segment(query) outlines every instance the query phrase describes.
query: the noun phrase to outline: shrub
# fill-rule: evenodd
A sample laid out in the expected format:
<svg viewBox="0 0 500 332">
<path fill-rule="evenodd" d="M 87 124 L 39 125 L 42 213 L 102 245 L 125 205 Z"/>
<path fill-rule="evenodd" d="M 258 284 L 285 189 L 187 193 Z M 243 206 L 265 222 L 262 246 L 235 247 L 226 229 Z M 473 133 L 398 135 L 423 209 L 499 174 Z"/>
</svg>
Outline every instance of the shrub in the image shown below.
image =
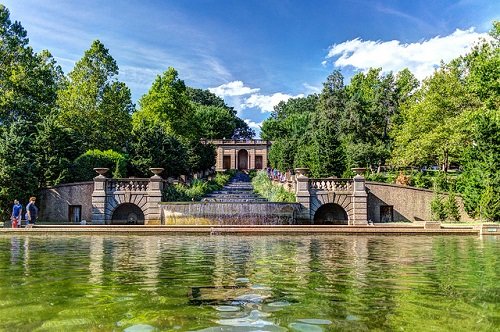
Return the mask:
<svg viewBox="0 0 500 332">
<path fill-rule="evenodd" d="M 458 205 L 455 196 L 454 192 L 450 192 L 447 198 L 444 203 L 444 206 L 446 213 L 448 219 L 456 222 L 460 221 L 460 213 Z"/>
<path fill-rule="evenodd" d="M 199 179 L 194 179 L 189 186 L 182 184 L 170 185 L 166 186 L 163 192 L 163 200 L 169 202 L 176 202 L 199 201 L 205 195 L 210 192 L 221 189 L 229 180 L 231 177 L 230 173 L 217 173 L 214 179 L 210 181 Z"/>
<path fill-rule="evenodd" d="M 252 180 L 252 184 L 256 193 L 267 199 L 271 202 L 294 202 L 296 201 L 294 193 L 289 192 L 281 186 L 273 183 L 268 177 L 266 171 L 259 171 L 256 175 Z"/>
<path fill-rule="evenodd" d="M 90 150 L 79 156 L 73 163 L 72 175 L 73 181 L 90 181 L 97 175 L 93 169 L 93 168 L 102 167 L 109 168 L 112 173 L 111 174 L 113 178 L 122 178 L 126 177 L 127 162 L 127 158 L 124 154 L 111 150 L 102 151 L 96 149 L 94 150 Z"/>
<path fill-rule="evenodd" d="M 426 174 L 425 172 L 417 171 L 411 175 L 410 181 L 410 185 L 415 187 L 422 188 L 428 188 L 426 189 L 432 188 L 433 184 L 432 177 Z"/>
<path fill-rule="evenodd" d="M 443 221 L 445 220 L 447 215 L 446 212 L 445 205 L 444 205 L 441 197 L 437 194 L 436 194 L 431 202 L 431 209 L 432 219 L 436 221 Z"/>
</svg>

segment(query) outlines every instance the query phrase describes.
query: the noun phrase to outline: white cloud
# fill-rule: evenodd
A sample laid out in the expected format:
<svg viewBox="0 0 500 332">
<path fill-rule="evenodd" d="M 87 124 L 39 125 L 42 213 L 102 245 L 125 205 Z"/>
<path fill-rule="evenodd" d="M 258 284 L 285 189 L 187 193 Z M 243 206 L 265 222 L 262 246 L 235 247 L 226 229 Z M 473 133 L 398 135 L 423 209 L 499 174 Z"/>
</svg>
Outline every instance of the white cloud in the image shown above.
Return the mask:
<svg viewBox="0 0 500 332">
<path fill-rule="evenodd" d="M 253 121 L 249 119 L 244 119 L 244 121 L 250 128 L 255 129 L 260 131 L 261 127 L 263 122 L 259 122 L 259 123 Z"/>
<path fill-rule="evenodd" d="M 233 81 L 228 83 L 227 83 L 214 88 L 209 88 L 209 91 L 213 93 L 222 98 L 229 96 L 240 96 L 255 93 L 261 90 L 258 88 L 252 88 L 245 86 L 242 81 Z"/>
<path fill-rule="evenodd" d="M 467 30 L 462 30 L 458 29 L 450 35 L 443 37 L 439 36 L 420 42 L 404 44 L 397 40 L 387 41 L 364 41 L 358 38 L 331 46 L 326 59 L 337 58 L 333 62 L 335 66 L 340 67 L 352 66 L 357 69 L 362 70 L 366 70 L 372 67 L 376 68 L 380 67 L 386 72 L 390 71 L 397 72 L 407 67 L 417 78 L 422 79 L 432 74 L 435 68 L 439 66 L 441 61 L 448 62 L 453 59 L 468 52 L 480 38 L 488 38 L 487 33 L 478 33 L 474 31 L 474 27 Z"/>
<path fill-rule="evenodd" d="M 297 98 L 305 96 L 301 94 L 294 96 L 278 92 L 271 95 L 252 94 L 252 95 L 244 100 L 243 104 L 239 105 L 242 109 L 255 107 L 260 109 L 262 113 L 269 112 L 269 113 L 273 111 L 273 107 L 281 101 L 286 101 L 291 98 Z"/>
</svg>

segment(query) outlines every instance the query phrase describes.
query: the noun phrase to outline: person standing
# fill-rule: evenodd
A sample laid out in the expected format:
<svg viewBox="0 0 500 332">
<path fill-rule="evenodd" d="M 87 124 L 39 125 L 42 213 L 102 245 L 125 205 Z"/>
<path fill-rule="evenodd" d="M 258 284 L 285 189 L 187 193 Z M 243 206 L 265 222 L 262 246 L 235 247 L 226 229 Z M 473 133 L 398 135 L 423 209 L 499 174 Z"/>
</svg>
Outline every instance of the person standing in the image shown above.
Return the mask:
<svg viewBox="0 0 500 332">
<path fill-rule="evenodd" d="M 29 203 L 26 208 L 27 212 L 27 228 L 31 228 L 36 222 L 36 221 L 38 214 L 38 209 L 35 204 L 36 201 L 36 197 L 31 197 L 30 196 Z"/>
<path fill-rule="evenodd" d="M 17 228 L 21 225 L 22 211 L 22 206 L 16 198 L 14 201 L 14 205 L 13 205 L 11 218 L 12 222 L 12 228 Z"/>
</svg>

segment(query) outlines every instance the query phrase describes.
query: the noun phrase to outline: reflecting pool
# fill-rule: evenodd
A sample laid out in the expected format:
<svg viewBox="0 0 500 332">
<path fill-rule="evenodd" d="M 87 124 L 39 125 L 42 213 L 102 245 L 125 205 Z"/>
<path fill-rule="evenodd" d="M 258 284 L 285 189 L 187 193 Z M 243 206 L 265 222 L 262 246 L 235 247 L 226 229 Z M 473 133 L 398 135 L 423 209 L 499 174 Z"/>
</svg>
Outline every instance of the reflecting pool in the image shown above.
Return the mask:
<svg viewBox="0 0 500 332">
<path fill-rule="evenodd" d="M 491 331 L 500 329 L 500 238 L 495 236 L 481 238 L 472 236 L 344 236 L 321 235 L 301 236 L 181 236 L 28 236 L 0 236 L 0 331 L 309 331 Z"/>
</svg>

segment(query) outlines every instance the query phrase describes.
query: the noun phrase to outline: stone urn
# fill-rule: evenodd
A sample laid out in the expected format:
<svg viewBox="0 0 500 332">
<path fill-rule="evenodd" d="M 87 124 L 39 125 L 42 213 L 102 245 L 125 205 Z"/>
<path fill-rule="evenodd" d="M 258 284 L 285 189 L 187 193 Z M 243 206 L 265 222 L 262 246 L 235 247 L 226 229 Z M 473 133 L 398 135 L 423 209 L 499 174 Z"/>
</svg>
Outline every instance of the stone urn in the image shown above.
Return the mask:
<svg viewBox="0 0 500 332">
<path fill-rule="evenodd" d="M 98 172 L 98 177 L 105 177 L 104 175 L 108 170 L 109 172 L 109 168 L 93 168 L 93 169 L 97 174 Z"/>
<path fill-rule="evenodd" d="M 352 171 L 356 173 L 356 176 L 362 176 L 363 174 L 366 170 L 366 168 L 362 167 L 359 167 L 355 168 L 351 168 Z"/>
<path fill-rule="evenodd" d="M 295 171 L 296 175 L 299 176 L 303 176 L 307 177 L 309 172 L 309 168 L 296 168 Z"/>
<path fill-rule="evenodd" d="M 163 172 L 164 168 L 149 168 L 149 169 L 154 175 L 154 177 L 159 177 L 159 173 L 160 174 Z"/>
</svg>

